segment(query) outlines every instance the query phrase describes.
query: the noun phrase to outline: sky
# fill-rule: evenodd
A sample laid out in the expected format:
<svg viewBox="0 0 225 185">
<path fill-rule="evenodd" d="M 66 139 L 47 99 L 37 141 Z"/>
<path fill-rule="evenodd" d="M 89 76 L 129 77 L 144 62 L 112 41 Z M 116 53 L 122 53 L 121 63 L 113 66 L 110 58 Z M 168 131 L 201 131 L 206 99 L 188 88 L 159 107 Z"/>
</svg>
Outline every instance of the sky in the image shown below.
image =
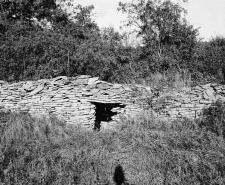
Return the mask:
<svg viewBox="0 0 225 185">
<path fill-rule="evenodd" d="M 225 36 L 225 0 L 189 0 L 187 4 L 183 5 L 188 10 L 187 19 L 190 24 L 194 25 L 194 28 L 199 28 L 200 37 L 205 40 L 209 40 L 209 39 L 219 35 Z M 105 27 L 109 27 L 109 26 L 113 27 L 120 32 L 120 27 L 123 26 L 122 21 L 125 20 L 125 15 L 117 11 L 119 1 L 120 2 L 131 2 L 131 0 L 83 0 L 77 3 L 85 6 L 88 5 L 94 5 L 96 14 L 94 18 L 96 22 L 100 27 L 100 28 Z M 180 0 L 171 0 L 173 1 L 180 2 Z"/>
</svg>

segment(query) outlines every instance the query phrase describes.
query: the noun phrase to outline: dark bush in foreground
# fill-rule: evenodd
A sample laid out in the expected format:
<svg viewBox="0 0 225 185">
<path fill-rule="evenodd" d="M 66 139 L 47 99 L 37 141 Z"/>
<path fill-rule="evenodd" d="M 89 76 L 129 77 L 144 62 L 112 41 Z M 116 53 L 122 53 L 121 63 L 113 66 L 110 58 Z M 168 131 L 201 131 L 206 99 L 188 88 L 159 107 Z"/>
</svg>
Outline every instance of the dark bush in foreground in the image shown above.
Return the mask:
<svg viewBox="0 0 225 185">
<path fill-rule="evenodd" d="M 200 125 L 201 127 L 207 129 L 205 130 L 210 131 L 212 132 L 218 136 L 222 136 L 224 139 L 225 135 L 225 104 L 219 100 L 214 103 L 208 108 L 203 111 L 204 118 L 203 121 L 201 121 Z"/>
<path fill-rule="evenodd" d="M 128 183 L 137 185 L 148 184 L 224 184 L 225 158 L 225 150 L 224 137 L 201 127 L 196 123 L 187 121 L 170 124 L 166 123 L 160 123 L 153 120 L 146 115 L 142 115 L 136 120 L 131 121 L 125 120 L 120 126 L 117 131 L 93 132 L 84 131 L 78 127 L 69 127 L 62 123 L 54 119 L 39 120 L 31 118 L 27 115 L 18 115 L 12 114 L 6 123 L 1 125 L 0 136 L 0 180 L 2 184 L 85 184 L 89 185 L 93 184 L 114 184 L 113 179 L 120 182 L 121 179 L 116 179 L 119 167 L 124 174 L 122 180 Z"/>
</svg>

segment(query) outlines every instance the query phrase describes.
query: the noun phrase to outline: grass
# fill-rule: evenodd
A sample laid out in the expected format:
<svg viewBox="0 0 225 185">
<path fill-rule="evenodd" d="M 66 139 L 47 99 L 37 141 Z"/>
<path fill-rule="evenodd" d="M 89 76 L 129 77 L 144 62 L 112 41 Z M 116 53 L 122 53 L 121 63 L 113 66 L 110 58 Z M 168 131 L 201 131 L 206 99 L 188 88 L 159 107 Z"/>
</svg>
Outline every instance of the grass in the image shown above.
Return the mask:
<svg viewBox="0 0 225 185">
<path fill-rule="evenodd" d="M 225 184 L 225 145 L 223 132 L 217 132 L 213 129 L 213 125 L 223 124 L 224 119 L 211 119 L 204 124 L 198 120 L 194 122 L 186 121 L 177 121 L 172 124 L 164 122 L 158 122 L 152 119 L 150 115 L 145 113 L 134 119 L 123 120 L 117 130 L 101 132 L 88 132 L 76 126 L 69 126 L 55 119 L 51 119 L 41 120 L 32 118 L 28 115 L 10 114 L 1 125 L 0 134 L 0 180 L 1 184 L 49 184 L 59 184 L 108 185 L 115 184 L 117 173 L 127 184 L 140 185 L 145 185 L 194 184 L 204 185 L 219 184 Z M 217 106 L 220 110 L 224 110 L 224 106 Z"/>
<path fill-rule="evenodd" d="M 174 90 L 174 89 L 178 91 L 182 90 L 186 88 L 190 88 L 193 84 L 193 82 L 191 78 L 191 74 L 186 70 L 181 70 L 180 72 L 171 70 L 168 71 L 163 73 L 157 72 L 150 75 L 146 78 L 141 80 L 141 79 L 138 80 L 132 83 L 137 84 L 139 84 L 150 87 L 153 89 L 155 89 L 161 91 L 167 91 Z"/>
</svg>

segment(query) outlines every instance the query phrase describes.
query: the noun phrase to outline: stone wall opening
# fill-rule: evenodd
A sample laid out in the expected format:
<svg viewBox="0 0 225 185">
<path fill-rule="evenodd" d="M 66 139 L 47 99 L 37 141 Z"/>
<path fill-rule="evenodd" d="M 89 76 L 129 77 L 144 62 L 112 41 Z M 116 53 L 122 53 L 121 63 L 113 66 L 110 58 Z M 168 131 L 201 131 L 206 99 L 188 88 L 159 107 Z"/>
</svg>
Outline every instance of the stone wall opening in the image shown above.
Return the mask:
<svg viewBox="0 0 225 185">
<path fill-rule="evenodd" d="M 114 108 L 124 108 L 125 106 L 125 105 L 118 103 L 104 103 L 94 102 L 90 102 L 96 106 L 96 116 L 95 121 L 94 130 L 100 131 L 101 126 L 101 122 L 108 122 L 113 121 L 113 116 L 115 116 L 120 113 L 119 112 L 113 111 L 111 110 Z"/>
</svg>

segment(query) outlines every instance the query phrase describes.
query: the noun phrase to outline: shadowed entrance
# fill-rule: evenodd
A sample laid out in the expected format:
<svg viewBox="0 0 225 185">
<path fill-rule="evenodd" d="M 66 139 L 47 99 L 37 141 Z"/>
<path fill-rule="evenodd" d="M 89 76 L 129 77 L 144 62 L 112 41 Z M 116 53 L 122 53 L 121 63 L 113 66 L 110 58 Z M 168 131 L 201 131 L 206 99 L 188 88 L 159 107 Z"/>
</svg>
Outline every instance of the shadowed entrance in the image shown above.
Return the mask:
<svg viewBox="0 0 225 185">
<path fill-rule="evenodd" d="M 104 103 L 94 102 L 90 102 L 96 106 L 96 116 L 95 121 L 94 130 L 98 130 L 99 131 L 101 127 L 101 123 L 102 121 L 107 122 L 108 122 L 112 121 L 112 117 L 118 114 L 117 112 L 113 112 L 112 109 L 115 108 L 123 108 L 126 106 L 119 103 Z"/>
</svg>

